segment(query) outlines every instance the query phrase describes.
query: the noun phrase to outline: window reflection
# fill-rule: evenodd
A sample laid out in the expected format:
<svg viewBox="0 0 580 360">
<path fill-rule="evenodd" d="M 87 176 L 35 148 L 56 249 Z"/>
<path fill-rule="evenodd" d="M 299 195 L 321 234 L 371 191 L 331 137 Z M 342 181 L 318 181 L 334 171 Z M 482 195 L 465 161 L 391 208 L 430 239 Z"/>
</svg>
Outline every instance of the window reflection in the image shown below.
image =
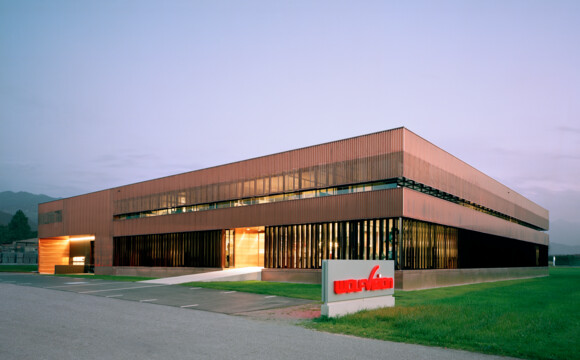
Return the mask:
<svg viewBox="0 0 580 360">
<path fill-rule="evenodd" d="M 376 182 L 371 184 L 346 186 L 307 191 L 301 191 L 289 193 L 266 196 L 245 198 L 229 201 L 224 201 L 194 205 L 174 207 L 164 209 L 144 211 L 126 214 L 115 215 L 114 220 L 120 220 L 156 216 L 189 212 L 204 211 L 214 209 L 219 209 L 269 203 L 302 199 L 337 195 L 365 191 L 370 191 L 396 188 L 397 184 L 395 179 L 391 179 L 383 182 Z"/>
<path fill-rule="evenodd" d="M 375 219 L 373 220 L 360 220 L 314 224 L 289 225 L 265 227 L 265 251 L 264 266 L 268 268 L 295 268 L 316 269 L 321 268 L 322 260 L 329 259 L 357 259 L 361 260 L 380 259 L 396 260 L 395 245 L 389 235 L 398 233 L 397 229 L 398 219 Z"/>
</svg>

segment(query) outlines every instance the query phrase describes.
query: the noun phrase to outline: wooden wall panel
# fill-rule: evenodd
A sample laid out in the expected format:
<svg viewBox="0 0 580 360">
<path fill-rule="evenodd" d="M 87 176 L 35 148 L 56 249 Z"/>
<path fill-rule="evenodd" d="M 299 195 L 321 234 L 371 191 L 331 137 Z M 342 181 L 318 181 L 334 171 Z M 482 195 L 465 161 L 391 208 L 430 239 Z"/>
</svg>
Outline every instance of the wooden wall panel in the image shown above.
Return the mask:
<svg viewBox="0 0 580 360">
<path fill-rule="evenodd" d="M 55 239 L 39 239 L 38 273 L 42 274 L 54 274 L 55 269 L 55 265 L 69 265 L 69 240 Z"/>
</svg>

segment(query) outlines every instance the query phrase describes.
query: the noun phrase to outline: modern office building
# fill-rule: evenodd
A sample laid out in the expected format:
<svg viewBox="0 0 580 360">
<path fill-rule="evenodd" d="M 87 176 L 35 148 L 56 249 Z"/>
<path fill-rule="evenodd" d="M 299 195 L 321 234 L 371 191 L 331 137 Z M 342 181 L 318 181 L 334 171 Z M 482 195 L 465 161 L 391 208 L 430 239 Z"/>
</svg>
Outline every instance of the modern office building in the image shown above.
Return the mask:
<svg viewBox="0 0 580 360">
<path fill-rule="evenodd" d="M 405 128 L 390 130 L 166 177 L 50 202 L 39 205 L 39 273 L 95 270 L 96 274 L 123 274 L 169 276 L 239 267 L 261 266 L 263 280 L 319 282 L 322 259 L 394 259 L 396 266 L 396 287 L 408 289 L 510 278 L 547 275 L 548 211 Z"/>
</svg>

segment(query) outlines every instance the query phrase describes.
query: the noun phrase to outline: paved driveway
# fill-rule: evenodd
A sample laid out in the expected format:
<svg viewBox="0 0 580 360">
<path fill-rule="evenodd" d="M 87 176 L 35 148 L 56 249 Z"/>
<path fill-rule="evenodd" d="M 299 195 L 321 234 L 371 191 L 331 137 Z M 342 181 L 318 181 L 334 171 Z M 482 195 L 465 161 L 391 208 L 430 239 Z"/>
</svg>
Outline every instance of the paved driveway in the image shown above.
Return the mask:
<svg viewBox="0 0 580 360">
<path fill-rule="evenodd" d="M 131 301 L 152 303 L 190 309 L 195 309 L 227 314 L 235 314 L 307 304 L 313 301 L 299 299 L 210 289 L 200 288 L 191 288 L 178 285 L 168 285 L 113 281 L 94 279 L 48 276 L 33 274 L 0 273 L 0 283 L 42 288 L 117 299 Z"/>
</svg>

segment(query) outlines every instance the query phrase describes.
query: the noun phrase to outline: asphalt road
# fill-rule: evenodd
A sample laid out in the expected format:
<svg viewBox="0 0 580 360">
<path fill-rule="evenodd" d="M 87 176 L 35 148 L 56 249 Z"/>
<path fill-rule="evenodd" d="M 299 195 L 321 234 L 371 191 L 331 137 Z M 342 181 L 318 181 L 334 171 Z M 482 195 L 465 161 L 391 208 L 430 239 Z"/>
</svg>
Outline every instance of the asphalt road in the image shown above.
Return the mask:
<svg viewBox="0 0 580 360">
<path fill-rule="evenodd" d="M 43 288 L 24 283 L 10 283 L 4 275 L 0 280 L 0 359 L 239 359 L 430 359 L 506 359 L 460 351 L 364 339 L 318 332 L 291 325 L 257 320 L 208 311 L 200 311 L 193 307 L 183 307 L 160 305 L 151 301 L 123 301 L 116 297 L 96 296 L 99 292 L 87 293 Z"/>
<path fill-rule="evenodd" d="M 36 287 L 96 296 L 116 298 L 127 301 L 148 302 L 163 305 L 196 309 L 228 314 L 234 314 L 306 304 L 313 301 L 275 296 L 269 296 L 239 292 L 200 288 L 191 288 L 178 285 L 166 285 L 131 282 L 110 281 L 97 279 L 45 276 L 34 274 L 0 273 L 0 283 L 4 283 Z"/>
</svg>

